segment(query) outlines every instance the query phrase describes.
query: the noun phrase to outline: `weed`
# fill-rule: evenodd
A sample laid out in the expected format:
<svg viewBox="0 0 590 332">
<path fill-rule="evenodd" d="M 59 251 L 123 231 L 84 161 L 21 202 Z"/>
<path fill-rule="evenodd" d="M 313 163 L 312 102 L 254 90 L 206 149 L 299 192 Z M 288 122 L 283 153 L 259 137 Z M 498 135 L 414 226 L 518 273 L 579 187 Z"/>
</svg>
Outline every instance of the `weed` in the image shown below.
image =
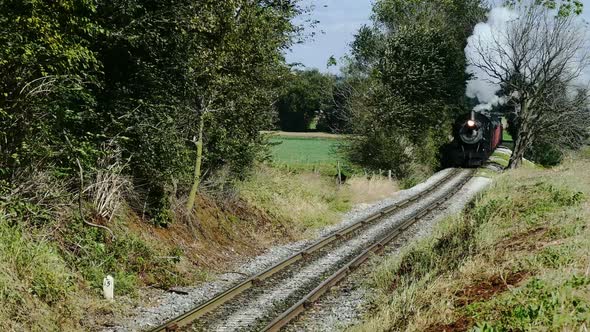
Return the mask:
<svg viewBox="0 0 590 332">
<path fill-rule="evenodd" d="M 28 237 L 20 225 L 9 225 L 5 219 L 0 216 L 0 272 L 0 300 L 3 304 L 0 308 L 0 330 L 59 330 L 67 327 L 61 325 L 59 317 L 64 314 L 75 315 L 77 311 L 70 296 L 77 291 L 74 275 L 52 245 L 44 240 L 37 240 Z"/>
<path fill-rule="evenodd" d="M 479 303 L 468 310 L 475 312 L 480 321 L 476 330 L 483 331 L 530 330 L 534 329 L 557 330 L 572 330 L 586 322 L 590 319 L 590 300 L 583 293 L 590 280 L 585 276 L 574 275 L 564 281 L 553 283 L 537 278 L 533 278 L 524 286 L 486 303 Z"/>
<path fill-rule="evenodd" d="M 288 172 L 284 170 L 261 165 L 250 179 L 238 184 L 239 195 L 246 200 L 249 204 L 269 213 L 279 223 L 285 224 L 297 234 L 306 233 L 327 225 L 333 224 L 339 220 L 343 212 L 350 210 L 353 204 L 364 203 L 392 195 L 397 190 L 397 186 L 392 182 L 380 177 L 371 178 L 353 177 L 342 186 L 337 185 L 333 178 L 309 172 Z"/>
<path fill-rule="evenodd" d="M 365 322 L 352 329 L 361 331 L 472 329 L 476 331 L 560 330 L 577 330 L 590 320 L 590 300 L 588 270 L 590 259 L 587 254 L 590 249 L 588 222 L 590 218 L 590 178 L 585 171 L 590 166 L 584 157 L 577 157 L 562 166 L 549 170 L 531 168 L 512 171 L 498 177 L 497 183 L 462 215 L 441 222 L 432 236 L 404 250 L 399 257 L 388 259 L 374 273 L 370 286 L 377 290 L 374 300 L 375 311 Z M 476 296 L 469 300 L 463 298 L 471 289 Z"/>
</svg>

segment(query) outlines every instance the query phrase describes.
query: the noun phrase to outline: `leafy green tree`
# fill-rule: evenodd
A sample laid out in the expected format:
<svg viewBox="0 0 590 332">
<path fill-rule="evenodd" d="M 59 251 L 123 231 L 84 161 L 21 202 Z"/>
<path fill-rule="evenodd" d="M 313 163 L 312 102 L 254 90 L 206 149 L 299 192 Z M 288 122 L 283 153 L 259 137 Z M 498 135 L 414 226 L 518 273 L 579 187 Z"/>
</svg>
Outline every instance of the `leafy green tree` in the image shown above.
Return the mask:
<svg viewBox="0 0 590 332">
<path fill-rule="evenodd" d="M 296 71 L 291 74 L 286 84 L 285 90 L 281 95 L 277 103 L 279 118 L 279 124 L 281 129 L 287 131 L 308 131 L 312 122 L 319 117 L 329 108 L 333 106 L 332 97 L 335 78 L 328 74 L 323 74 L 316 70 L 307 70 L 305 71 Z"/>
<path fill-rule="evenodd" d="M 485 9 L 479 1 L 471 0 L 432 1 L 428 0 L 379 0 L 374 5 L 373 26 L 361 28 L 353 44 L 353 60 L 350 71 L 355 72 L 366 81 L 354 89 L 350 115 L 351 132 L 355 133 L 348 152 L 351 159 L 371 168 L 387 168 L 395 170 L 398 177 L 407 176 L 410 168 L 398 166 L 410 163 L 436 168 L 438 148 L 447 141 L 452 119 L 457 113 L 465 110 L 465 81 L 469 78 L 465 72 L 466 62 L 464 51 L 467 39 L 473 28 L 485 15 Z M 396 148 L 388 147 L 382 140 L 386 137 L 396 137 L 387 144 L 400 146 Z M 392 149 L 399 151 L 412 151 L 412 153 L 391 153 Z"/>
<path fill-rule="evenodd" d="M 229 169 L 232 176 L 243 176 L 265 147 L 260 130 L 271 128 L 274 117 L 273 101 L 278 97 L 280 77 L 289 73 L 283 54 L 301 30 L 291 21 L 300 11 L 297 0 L 252 1 L 248 0 L 157 0 L 136 1 L 68 0 L 53 2 L 32 0 L 24 2 L 7 0 L 0 3 L 1 43 L 6 46 L 0 52 L 0 157 L 0 176 L 5 179 L 29 169 L 56 171 L 64 176 L 77 175 L 77 159 L 87 175 L 96 168 L 99 157 L 113 152 L 128 165 L 124 173 L 132 176 L 142 207 L 148 207 L 148 213 L 164 224 L 168 218 L 168 199 L 175 187 L 182 195 L 192 185 L 197 149 L 192 140 L 198 133 L 203 112 L 210 112 L 203 126 L 202 163 L 204 173 L 210 175 L 221 169 Z"/>
<path fill-rule="evenodd" d="M 92 149 L 85 149 L 97 138 L 90 132 L 93 125 L 90 120 L 96 118 L 95 99 L 91 90 L 96 88 L 101 67 L 97 55 L 91 48 L 89 41 L 102 32 L 92 19 L 96 8 L 94 1 L 68 0 L 55 2 L 41 1 L 7 1 L 0 2 L 0 45 L 0 99 L 0 177 L 13 178 L 17 171 L 52 164 L 61 169 L 68 166 L 68 159 L 73 153 L 91 159 Z M 68 135 L 75 149 L 65 148 Z"/>
</svg>

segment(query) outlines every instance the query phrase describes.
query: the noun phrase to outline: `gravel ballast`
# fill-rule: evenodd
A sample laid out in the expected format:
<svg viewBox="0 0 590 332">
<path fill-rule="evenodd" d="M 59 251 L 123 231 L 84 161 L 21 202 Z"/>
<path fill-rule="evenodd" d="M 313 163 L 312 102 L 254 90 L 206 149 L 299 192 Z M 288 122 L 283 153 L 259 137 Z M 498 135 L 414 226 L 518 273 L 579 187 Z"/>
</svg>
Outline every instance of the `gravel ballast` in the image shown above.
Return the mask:
<svg viewBox="0 0 590 332">
<path fill-rule="evenodd" d="M 283 278 L 275 280 L 264 288 L 262 293 L 253 295 L 247 294 L 238 301 L 234 301 L 220 314 L 221 318 L 205 326 L 204 330 L 221 332 L 230 331 L 257 330 L 260 323 L 274 317 L 289 307 L 284 303 L 294 303 L 301 296 L 306 294 L 318 285 L 322 279 L 333 273 L 345 264 L 353 257 L 357 255 L 384 236 L 416 212 L 422 210 L 443 196 L 457 186 L 462 179 L 469 175 L 469 171 L 461 171 L 459 175 L 455 177 L 428 196 L 421 199 L 412 205 L 378 221 L 355 236 L 323 254 L 319 259 L 310 261 L 301 266 L 297 266 Z"/>
<path fill-rule="evenodd" d="M 360 323 L 362 316 L 366 311 L 369 304 L 370 290 L 366 288 L 365 280 L 384 257 L 378 257 L 370 263 L 345 280 L 320 300 L 301 317 L 288 327 L 286 331 L 341 331 L 353 325 Z M 438 210 L 434 212 L 411 227 L 387 247 L 384 256 L 398 255 L 405 246 L 429 235 L 440 220 L 460 212 L 481 192 L 491 183 L 490 179 L 482 177 L 474 177 L 448 202 Z"/>
<path fill-rule="evenodd" d="M 173 317 L 181 314 L 201 303 L 250 276 L 262 271 L 309 245 L 315 239 L 269 248 L 263 255 L 250 259 L 235 269 L 236 273 L 229 273 L 218 275 L 214 281 L 205 283 L 195 287 L 181 288 L 187 295 L 163 292 L 156 295 L 156 306 L 148 308 L 137 308 L 133 316 L 118 323 L 116 327 L 111 327 L 103 331 L 131 331 L 146 330 L 154 327 Z M 346 214 L 341 223 L 324 229 L 318 234 L 317 238 L 327 235 L 358 221 L 386 207 L 422 191 L 438 181 L 453 170 L 445 170 L 436 174 L 425 182 L 410 189 L 398 192 L 396 195 L 361 209 L 354 210 Z"/>
</svg>

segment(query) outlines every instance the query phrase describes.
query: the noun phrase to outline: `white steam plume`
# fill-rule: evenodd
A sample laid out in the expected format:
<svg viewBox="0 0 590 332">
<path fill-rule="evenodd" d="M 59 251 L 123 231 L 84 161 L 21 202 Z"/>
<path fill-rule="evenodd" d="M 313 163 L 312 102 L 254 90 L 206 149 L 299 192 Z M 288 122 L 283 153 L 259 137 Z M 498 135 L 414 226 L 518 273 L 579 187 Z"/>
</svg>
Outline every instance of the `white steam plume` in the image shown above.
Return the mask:
<svg viewBox="0 0 590 332">
<path fill-rule="evenodd" d="M 491 10 L 487 15 L 488 19 L 485 23 L 480 23 L 476 25 L 472 36 L 468 38 L 468 44 L 465 51 L 468 63 L 481 63 L 481 50 L 488 50 L 487 54 L 493 54 L 492 49 L 499 43 L 505 43 L 506 36 L 508 27 L 511 21 L 518 19 L 518 14 L 514 11 L 505 7 L 499 7 Z M 467 88 L 466 95 L 471 98 L 477 98 L 481 104 L 475 107 L 474 111 L 491 110 L 492 107 L 505 102 L 505 98 L 498 97 L 497 93 L 501 88 L 499 82 L 490 76 L 483 70 L 472 65 L 468 65 L 467 69 L 467 73 L 472 74 L 473 78 L 467 82 Z"/>
<path fill-rule="evenodd" d="M 498 7 L 491 10 L 487 15 L 487 21 L 477 24 L 474 29 L 473 35 L 468 38 L 465 52 L 468 62 L 467 73 L 472 74 L 473 78 L 467 82 L 466 95 L 471 98 L 477 98 L 480 104 L 473 109 L 477 111 L 491 110 L 496 105 L 505 103 L 508 98 L 501 98 L 496 95 L 501 88 L 500 83 L 483 70 L 473 65 L 475 63 L 481 64 L 486 63 L 482 57 L 483 52 L 490 64 L 505 63 L 506 59 L 512 58 L 512 54 L 498 54 L 500 48 L 504 52 L 510 52 L 507 42 L 508 29 L 519 20 L 519 11 L 504 7 Z M 573 96 L 578 88 L 590 88 L 590 59 L 586 58 L 578 63 L 572 62 L 570 72 L 580 71 L 580 75 L 573 81 L 568 92 Z M 589 34 L 589 26 L 586 22 L 577 27 L 582 29 L 581 33 Z M 529 59 L 534 63 L 535 59 Z M 585 49 L 589 47 L 587 43 Z"/>
</svg>

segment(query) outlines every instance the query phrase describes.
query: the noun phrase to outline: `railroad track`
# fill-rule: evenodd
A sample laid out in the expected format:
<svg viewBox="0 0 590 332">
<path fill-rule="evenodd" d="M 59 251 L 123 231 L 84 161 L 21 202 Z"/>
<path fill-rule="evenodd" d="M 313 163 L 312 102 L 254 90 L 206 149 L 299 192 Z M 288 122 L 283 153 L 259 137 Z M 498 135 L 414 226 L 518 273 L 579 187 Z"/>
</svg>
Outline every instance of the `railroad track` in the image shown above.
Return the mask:
<svg viewBox="0 0 590 332">
<path fill-rule="evenodd" d="M 473 171 L 459 170 L 455 169 L 426 189 L 417 194 L 402 200 L 321 239 L 277 264 L 221 293 L 190 311 L 166 322 L 150 331 L 175 331 L 187 328 L 199 331 L 204 330 L 208 331 L 245 330 L 277 331 L 296 317 L 334 285 L 344 278 L 369 258 L 419 220 L 432 212 L 453 196 L 473 176 Z"/>
</svg>

